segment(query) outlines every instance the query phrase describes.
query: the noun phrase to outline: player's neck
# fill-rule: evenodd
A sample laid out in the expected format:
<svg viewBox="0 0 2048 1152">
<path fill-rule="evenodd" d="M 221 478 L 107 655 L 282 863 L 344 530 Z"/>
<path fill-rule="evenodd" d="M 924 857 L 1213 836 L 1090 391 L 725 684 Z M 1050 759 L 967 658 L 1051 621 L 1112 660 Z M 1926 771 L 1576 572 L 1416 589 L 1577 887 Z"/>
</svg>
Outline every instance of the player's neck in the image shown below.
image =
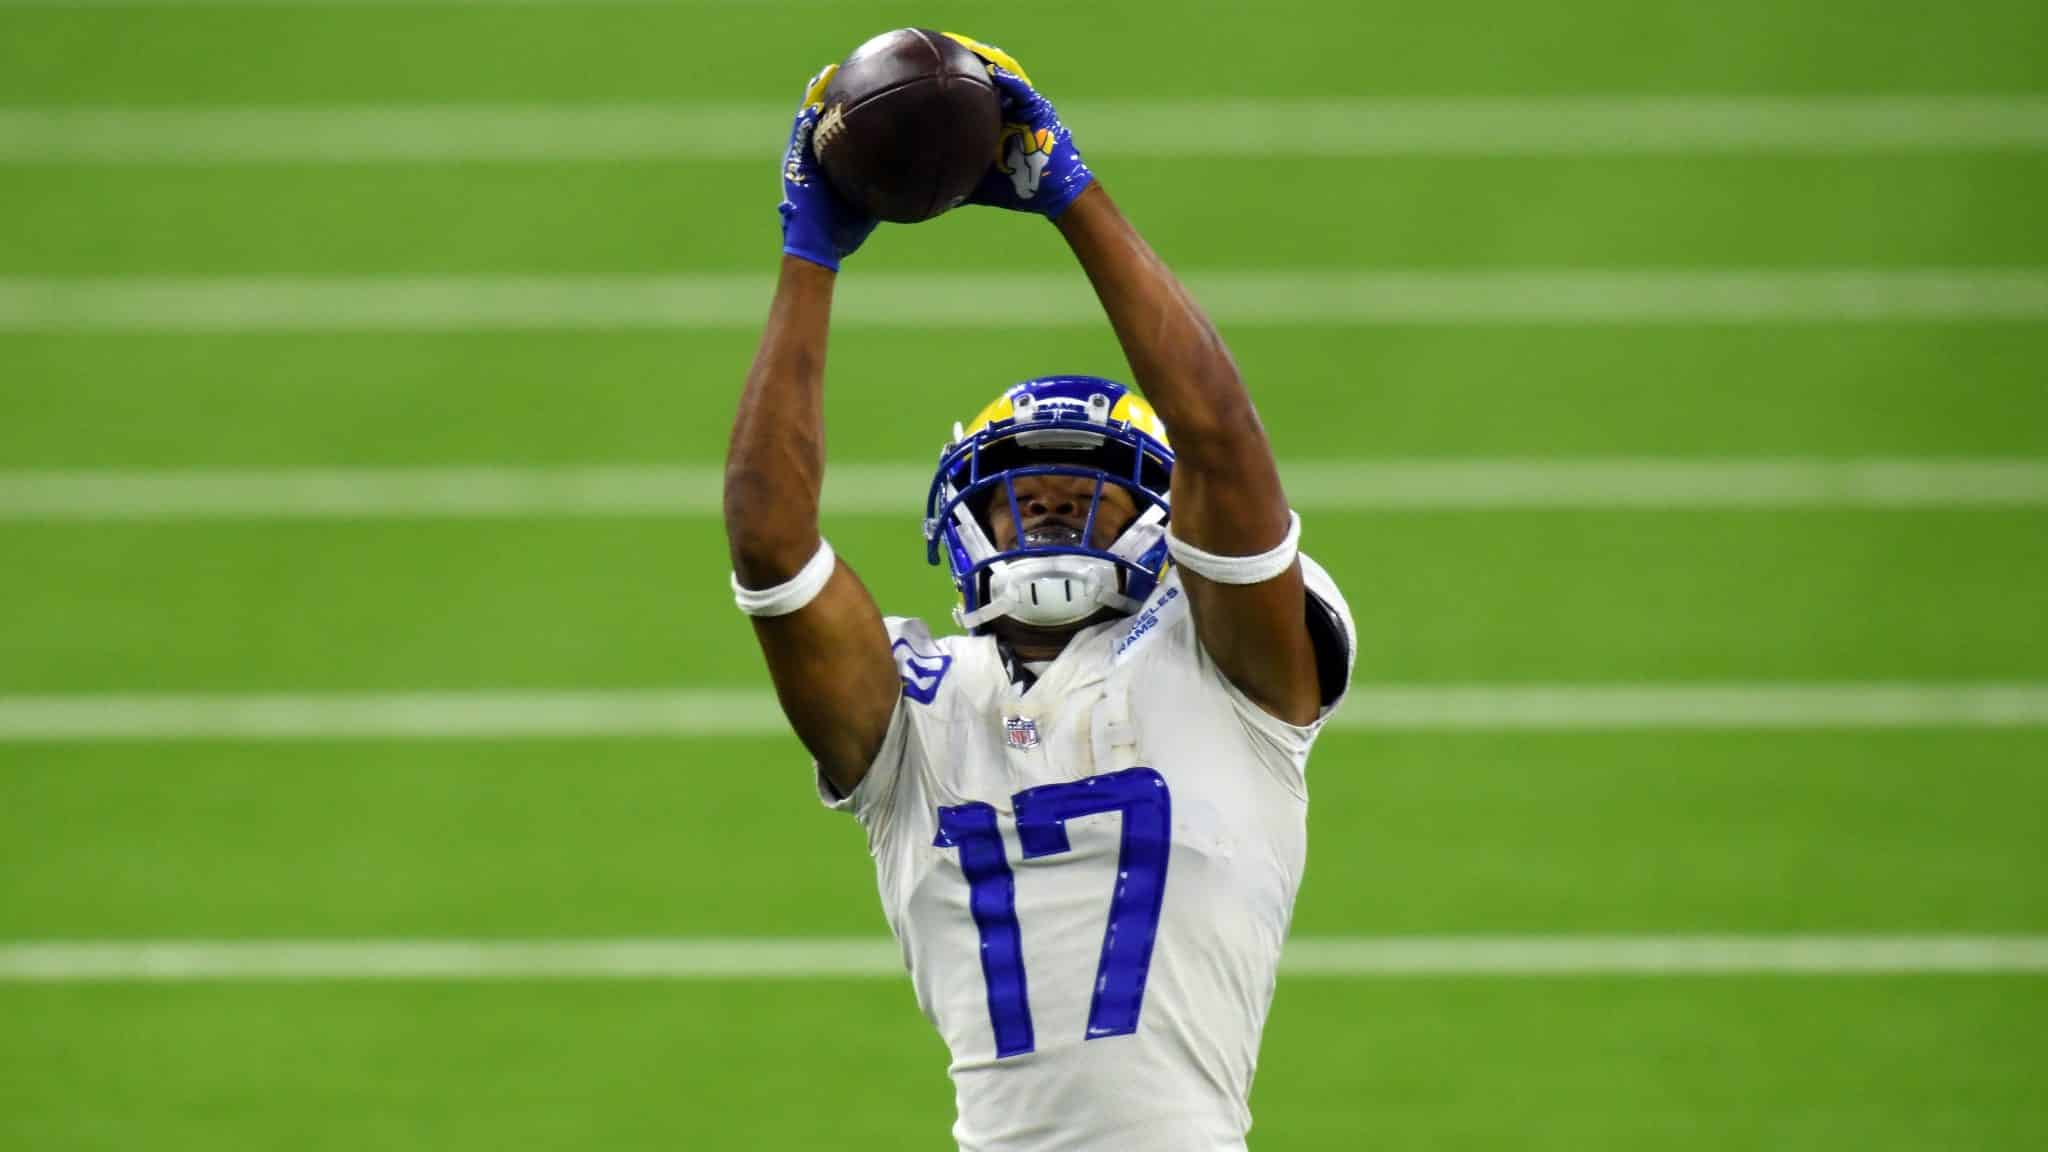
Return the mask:
<svg viewBox="0 0 2048 1152">
<path fill-rule="evenodd" d="M 1059 629 L 1044 629 L 1012 624 L 999 632 L 999 637 L 1017 660 L 1029 662 L 1049 661 L 1057 658 L 1074 636 L 1085 625 L 1074 625 Z"/>
</svg>

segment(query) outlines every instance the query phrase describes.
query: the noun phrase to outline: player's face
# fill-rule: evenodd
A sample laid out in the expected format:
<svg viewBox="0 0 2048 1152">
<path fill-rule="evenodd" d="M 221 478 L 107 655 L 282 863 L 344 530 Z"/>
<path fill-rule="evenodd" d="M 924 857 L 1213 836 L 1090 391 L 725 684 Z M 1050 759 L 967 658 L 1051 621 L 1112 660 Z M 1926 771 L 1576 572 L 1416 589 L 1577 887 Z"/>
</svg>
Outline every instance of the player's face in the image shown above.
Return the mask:
<svg viewBox="0 0 2048 1152">
<path fill-rule="evenodd" d="M 991 538 L 1000 551 L 1016 548 L 1020 539 L 1033 544 L 1080 543 L 1079 534 L 1088 523 L 1090 506 L 1095 497 L 1096 482 L 1086 477 L 1067 475 L 1032 475 L 1013 480 L 1019 522 L 1012 516 L 1010 506 L 998 490 L 989 510 Z M 1107 549 L 1138 514 L 1135 499 L 1119 485 L 1105 483 L 1101 485 L 1100 506 L 1095 515 L 1089 546 Z"/>
</svg>

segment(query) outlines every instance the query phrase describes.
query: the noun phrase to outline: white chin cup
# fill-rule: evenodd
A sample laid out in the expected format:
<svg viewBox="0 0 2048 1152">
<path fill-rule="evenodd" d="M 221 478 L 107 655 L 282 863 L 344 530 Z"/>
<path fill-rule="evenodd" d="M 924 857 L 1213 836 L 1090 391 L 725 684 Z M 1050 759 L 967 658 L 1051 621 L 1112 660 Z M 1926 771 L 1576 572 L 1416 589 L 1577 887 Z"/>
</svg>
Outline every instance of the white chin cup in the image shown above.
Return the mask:
<svg viewBox="0 0 2048 1152">
<path fill-rule="evenodd" d="M 1035 627 L 1057 627 L 1077 623 L 1106 607 L 1129 613 L 1136 606 L 1119 592 L 1116 565 L 1104 559 L 1070 554 L 1061 554 L 998 562 L 990 567 L 988 602 L 962 622 L 971 627 L 1000 616 Z"/>
</svg>

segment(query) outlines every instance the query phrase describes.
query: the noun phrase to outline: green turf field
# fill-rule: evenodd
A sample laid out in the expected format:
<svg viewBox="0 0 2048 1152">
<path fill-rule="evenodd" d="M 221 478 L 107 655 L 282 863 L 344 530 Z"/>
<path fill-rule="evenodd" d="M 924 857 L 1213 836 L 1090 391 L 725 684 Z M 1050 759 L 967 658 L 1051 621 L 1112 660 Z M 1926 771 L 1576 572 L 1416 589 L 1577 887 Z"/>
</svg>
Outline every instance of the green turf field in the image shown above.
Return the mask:
<svg viewBox="0 0 2048 1152">
<path fill-rule="evenodd" d="M 766 678 L 726 591 L 723 531 L 709 515 L 90 516 L 7 511 L 28 477 L 314 470 L 715 467 L 756 333 L 726 324 L 355 327 L 320 322 L 180 331 L 171 305 L 91 330 L 52 321 L 43 293 L 140 281 L 226 285 L 256 309 L 270 281 L 346 279 L 367 300 L 398 278 L 526 278 L 540 286 L 773 271 L 776 155 L 803 78 L 871 33 L 907 23 L 960 28 L 1006 46 L 1061 103 L 1495 101 L 1883 101 L 2004 100 L 2005 142 L 1976 146 L 1471 148 L 1261 158 L 1250 142 L 1175 156 L 1082 148 L 1127 211 L 1176 267 L 1208 275 L 1646 273 L 1690 293 L 1711 273 L 2012 276 L 2013 307 L 1900 317 L 1629 321 L 1262 322 L 1227 331 L 1282 459 L 1302 461 L 2005 462 L 2034 478 L 2048 457 L 2048 9 L 2035 0 L 1562 4 L 925 3 L 738 0 L 190 4 L 0 0 L 0 1149 L 913 1149 L 950 1147 L 945 1055 L 901 978 L 28 980 L 6 958 L 52 942 L 832 940 L 885 934 L 859 832 L 815 805 L 801 748 L 776 732 L 240 738 L 26 736 L 38 708 L 144 697 L 763 690 Z M 2048 939 L 2048 707 L 2003 723 L 1330 731 L 1312 763 L 1312 842 L 1297 939 L 1916 938 Z M 2015 972 L 1283 975 L 1254 1092 L 1254 1149 L 2014 1149 L 2048 1147 L 2048 965 Z M 2048 486 L 2022 478 L 1995 499 L 1722 507 L 1334 508 L 1308 518 L 1304 542 L 1343 584 L 1359 619 L 1368 687 L 1903 684 L 2048 686 Z M 758 158 L 722 146 L 625 157 L 79 160 L 47 125 L 82 109 L 129 128 L 149 110 L 360 109 L 368 119 L 453 107 L 713 110 L 763 125 Z M 834 461 L 915 466 L 1002 385 L 1041 371 L 1124 373 L 1107 326 L 1005 324 L 993 302 L 970 325 L 859 328 L 834 341 L 829 404 Z M 1065 249 L 1040 222 L 964 210 L 928 226 L 881 229 L 843 277 L 1066 271 Z M 825 528 L 890 611 L 944 619 L 950 590 L 922 558 L 910 491 L 901 514 L 833 516 Z"/>
</svg>

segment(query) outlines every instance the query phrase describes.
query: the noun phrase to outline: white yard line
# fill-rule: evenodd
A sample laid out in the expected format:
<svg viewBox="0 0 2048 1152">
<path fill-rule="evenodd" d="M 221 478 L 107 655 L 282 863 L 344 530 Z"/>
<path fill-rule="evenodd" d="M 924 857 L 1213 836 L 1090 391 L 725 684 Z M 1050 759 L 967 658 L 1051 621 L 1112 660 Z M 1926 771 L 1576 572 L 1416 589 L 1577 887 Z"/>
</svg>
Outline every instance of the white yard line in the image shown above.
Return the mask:
<svg viewBox="0 0 2048 1152">
<path fill-rule="evenodd" d="M 843 0 L 0 0 L 0 10 L 57 10 L 138 8 L 151 9 L 188 9 L 198 11 L 227 9 L 360 8 L 556 8 L 565 9 L 622 7 L 661 8 L 750 7 L 804 8 L 830 6 Z"/>
<path fill-rule="evenodd" d="M 721 513 L 722 472 L 711 466 L 633 468 L 479 468 L 222 471 L 0 471 L 0 521 L 335 520 L 670 516 L 709 516 Z M 919 517 L 931 469 L 835 467 L 832 508 L 840 514 L 889 513 Z"/>
<path fill-rule="evenodd" d="M 2048 459 L 1712 459 L 1693 460 L 1617 459 L 1330 460 L 1298 462 L 1283 469 L 1290 499 L 1303 512 L 1335 511 L 1599 509 L 1901 509 L 2048 506 Z M 711 466 L 665 467 L 72 471 L 0 470 L 0 522 L 102 522 L 710 517 L 721 511 L 722 474 Z M 931 474 L 930 466 L 846 464 L 829 469 L 825 497 L 828 514 L 918 519 Z"/>
<path fill-rule="evenodd" d="M 391 980 L 475 981 L 496 980 L 697 980 L 901 977 L 901 953 L 888 938 L 773 939 L 769 938 L 672 939 L 436 940 L 21 942 L 0 944 L 0 983 L 158 983 L 196 981 L 341 982 Z"/>
<path fill-rule="evenodd" d="M 1150 103 L 1063 102 L 1063 112 L 1092 153 L 1104 157 L 1207 159 L 1256 156 L 1323 158 L 1392 156 L 1749 155 L 1873 155 L 2037 152 L 2048 148 L 2048 100 L 2034 95 L 1778 97 L 1687 97 Z M 363 164 L 392 163 L 770 160 L 781 145 L 794 106 L 776 105 L 435 105 L 0 108 L 0 164 Z"/>
<path fill-rule="evenodd" d="M 0 743 L 240 742 L 657 738 L 777 735 L 787 730 L 774 698 L 766 692 L 680 689 L 564 692 L 465 692 L 292 695 L 137 695 L 105 694 L 0 696 Z M 1341 731 L 1512 731 L 1990 729 L 2048 728 L 2048 683 L 1888 683 L 1858 683 L 1359 686 L 1331 721 Z"/>
<path fill-rule="evenodd" d="M 1448 325 L 1518 324 L 1555 326 L 2048 321 L 2048 268 L 2007 269 L 1639 270 L 1494 269 L 1470 271 L 1249 270 L 1188 273 L 1190 287 L 1219 322 L 1241 326 L 1327 324 Z M 0 332 L 321 332 L 759 329 L 773 286 L 764 275 L 713 273 L 644 278 L 0 279 Z M 1007 274 L 876 274 L 850 278 L 834 303 L 838 327 L 925 331 L 950 328 L 1055 328 L 1102 325 L 1101 308 L 1078 272 L 1018 272 Z"/>
<path fill-rule="evenodd" d="M 1438 938 L 1302 937 L 1288 943 L 1282 967 L 1291 973 L 1329 976 L 1450 975 L 1804 974 L 2024 972 L 2048 972 L 2048 936 L 1802 937 L 1758 936 L 1626 936 L 1622 937 L 1456 937 Z"/>
<path fill-rule="evenodd" d="M 1341 729 L 1410 731 L 1833 730 L 1927 728 L 2048 728 L 2048 683 L 1966 684 L 1910 683 L 1708 684 L 1363 686 L 1347 699 L 1331 723 Z"/>
<path fill-rule="evenodd" d="M 238 940 L 0 943 L 0 984 L 314 983 L 548 981 L 684 981 L 904 979 L 900 950 L 887 938 L 660 938 L 564 940 Z M 1287 974 L 1328 978 L 1951 974 L 2048 973 L 2048 936 L 1922 936 L 1888 937 L 1695 936 L 1503 937 L 1300 937 L 1287 944 L 1282 967 Z"/>
<path fill-rule="evenodd" d="M 384 739 L 517 739 L 745 735 L 774 733 L 787 727 L 772 695 L 760 692 L 701 690 L 334 694 L 330 695 L 147 695 L 0 696 L 0 742 L 156 742 L 186 740 L 257 741 Z"/>
</svg>

